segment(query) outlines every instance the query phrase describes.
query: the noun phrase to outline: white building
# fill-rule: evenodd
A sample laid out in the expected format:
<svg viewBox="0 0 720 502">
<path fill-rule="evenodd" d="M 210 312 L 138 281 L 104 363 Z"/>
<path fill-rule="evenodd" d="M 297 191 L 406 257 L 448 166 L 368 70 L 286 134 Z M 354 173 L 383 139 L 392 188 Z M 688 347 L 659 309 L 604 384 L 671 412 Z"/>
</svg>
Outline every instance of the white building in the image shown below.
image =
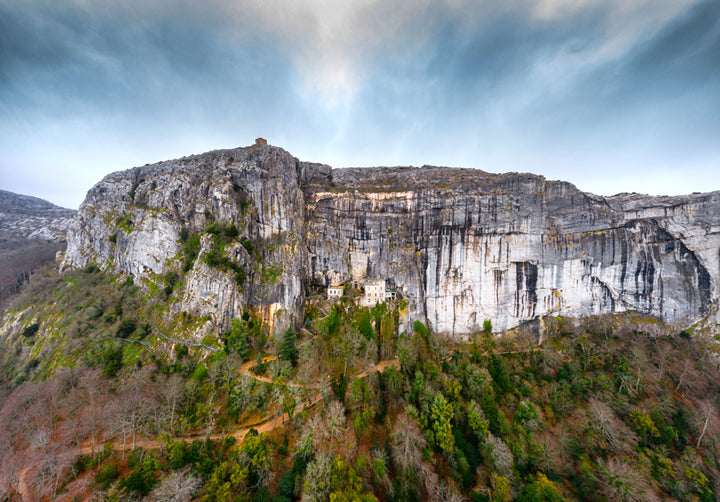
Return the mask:
<svg viewBox="0 0 720 502">
<path fill-rule="evenodd" d="M 364 288 L 365 292 L 364 296 L 360 300 L 360 305 L 368 307 L 373 306 L 380 302 L 384 302 L 386 298 L 385 280 L 376 280 L 365 283 Z"/>
<path fill-rule="evenodd" d="M 343 293 L 343 287 L 340 285 L 336 286 L 331 286 L 327 288 L 327 298 L 329 299 L 333 299 L 342 297 Z"/>
</svg>

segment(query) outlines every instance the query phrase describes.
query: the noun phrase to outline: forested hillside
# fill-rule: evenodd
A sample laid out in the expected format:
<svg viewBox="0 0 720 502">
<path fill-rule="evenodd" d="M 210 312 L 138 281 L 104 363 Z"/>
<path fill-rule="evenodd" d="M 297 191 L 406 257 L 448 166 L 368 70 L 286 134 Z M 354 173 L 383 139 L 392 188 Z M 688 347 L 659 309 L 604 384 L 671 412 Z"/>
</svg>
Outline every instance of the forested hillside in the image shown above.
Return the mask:
<svg viewBox="0 0 720 502">
<path fill-rule="evenodd" d="M 392 301 L 369 309 L 355 306 L 351 289 L 337 303 L 309 296 L 304 325 L 272 339 L 250 311 L 234 320 L 226 333 L 205 330 L 207 319 L 171 314 L 179 278 L 158 275 L 149 287 L 137 287 L 127 275 L 110 275 L 91 267 L 61 275 L 50 269 L 37 273 L 4 314 L 2 322 L 0 421 L 0 500 L 235 500 L 402 501 L 406 500 L 579 501 L 715 500 L 720 494 L 720 418 L 718 398 L 720 375 L 714 340 L 690 331 L 678 332 L 652 318 L 632 313 L 578 319 L 545 318 L 541 344 L 533 331 L 520 329 L 495 337 L 482 331 L 464 345 L 439 338 L 418 321 L 410 334 L 397 332 L 404 301 Z"/>
</svg>

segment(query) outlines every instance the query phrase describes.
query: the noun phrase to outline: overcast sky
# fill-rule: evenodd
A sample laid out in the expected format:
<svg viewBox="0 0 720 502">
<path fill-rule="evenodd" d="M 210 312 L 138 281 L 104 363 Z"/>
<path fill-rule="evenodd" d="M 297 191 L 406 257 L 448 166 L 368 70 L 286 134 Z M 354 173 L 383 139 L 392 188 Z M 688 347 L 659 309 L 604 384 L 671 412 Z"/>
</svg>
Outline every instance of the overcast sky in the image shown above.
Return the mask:
<svg viewBox="0 0 720 502">
<path fill-rule="evenodd" d="M 329 163 L 332 167 L 428 164 L 478 168 L 493 172 L 524 171 L 573 182 L 582 190 L 605 194 L 629 191 L 659 194 L 720 190 L 720 1 L 716 0 L 196 0 L 0 0 L 0 188 L 42 197 L 65 207 L 77 208 L 89 188 L 109 172 L 214 149 L 249 145 L 260 135 L 303 160 Z"/>
</svg>

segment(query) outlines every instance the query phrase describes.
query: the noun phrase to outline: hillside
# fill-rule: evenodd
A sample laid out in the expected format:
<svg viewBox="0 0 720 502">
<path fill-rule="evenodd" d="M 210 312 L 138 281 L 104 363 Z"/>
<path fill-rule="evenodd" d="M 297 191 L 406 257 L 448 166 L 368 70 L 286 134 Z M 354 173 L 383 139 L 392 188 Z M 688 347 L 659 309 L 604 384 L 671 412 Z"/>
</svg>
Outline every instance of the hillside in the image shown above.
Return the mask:
<svg viewBox="0 0 720 502">
<path fill-rule="evenodd" d="M 715 344 L 637 313 L 606 315 L 579 320 L 563 317 L 545 319 L 546 335 L 540 344 L 530 330 L 517 330 L 497 338 L 480 331 L 464 345 L 433 334 L 419 321 L 409 334 L 397 330 L 402 300 L 364 309 L 353 304 L 352 291 L 335 303 L 315 298 L 308 305 L 307 328 L 273 338 L 255 316 L 247 314 L 235 320 L 230 330 L 201 340 L 205 346 L 181 343 L 200 320 L 185 316 L 173 325 L 165 318 L 167 291 L 146 292 L 125 279 L 92 268 L 60 275 L 50 269 L 35 276 L 3 318 L 2 382 L 0 498 L 31 500 L 274 500 L 431 500 L 518 501 L 715 500 L 720 491 L 720 413 L 717 399 L 720 383 Z"/>
<path fill-rule="evenodd" d="M 717 311 L 720 235 L 720 192 L 655 198 L 631 193 L 602 198 L 536 175 L 426 166 L 342 169 L 300 161 L 278 147 L 257 145 L 193 156 L 110 174 L 91 189 L 69 228 L 62 262 L 38 266 L 1 313 L 0 333 L 0 500 L 351 501 L 710 501 L 720 499 L 720 376 Z M 34 198 L 14 198 L 19 215 L 56 211 Z"/>
<path fill-rule="evenodd" d="M 13 241 L 27 239 L 50 240 L 64 240 L 70 220 L 75 216 L 76 211 L 59 207 L 45 200 L 35 197 L 13 193 L 5 190 L 0 190 L 0 242 Z"/>
<path fill-rule="evenodd" d="M 0 190 L 0 310 L 10 296 L 16 293 L 19 286 L 27 280 L 32 271 L 54 260 L 57 252 L 65 248 L 65 239 L 68 227 L 76 211 L 60 208 L 42 199 Z"/>
</svg>

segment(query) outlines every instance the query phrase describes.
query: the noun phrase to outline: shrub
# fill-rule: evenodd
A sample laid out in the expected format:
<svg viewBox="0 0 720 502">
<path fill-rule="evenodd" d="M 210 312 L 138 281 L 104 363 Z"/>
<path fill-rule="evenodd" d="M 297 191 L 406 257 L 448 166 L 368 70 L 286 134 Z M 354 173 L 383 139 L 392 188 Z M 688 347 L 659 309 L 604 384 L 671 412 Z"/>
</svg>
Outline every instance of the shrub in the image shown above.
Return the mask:
<svg viewBox="0 0 720 502">
<path fill-rule="evenodd" d="M 165 286 L 164 291 L 165 295 L 168 296 L 173 292 L 174 288 L 178 281 L 179 277 L 177 273 L 173 271 L 170 271 L 165 274 L 164 279 Z"/>
<path fill-rule="evenodd" d="M 137 325 L 136 321 L 132 319 L 126 319 L 121 322 L 116 331 L 116 336 L 124 339 L 128 337 L 136 331 Z"/>
<path fill-rule="evenodd" d="M 123 360 L 122 349 L 119 347 L 116 348 L 111 346 L 104 350 L 101 356 L 101 359 L 103 367 L 103 376 L 107 378 L 114 378 L 123 366 Z"/>
<path fill-rule="evenodd" d="M 492 323 L 490 319 L 486 319 L 483 323 L 483 331 L 488 334 L 492 333 L 493 328 L 492 327 Z"/>
<path fill-rule="evenodd" d="M 254 245 L 252 241 L 248 239 L 242 239 L 241 243 L 244 248 L 245 248 L 249 255 L 252 255 L 254 251 Z"/>
<path fill-rule="evenodd" d="M 40 325 L 39 323 L 35 323 L 23 329 L 21 333 L 22 336 L 27 338 L 32 337 L 37 334 L 37 333 L 39 329 Z"/>
<path fill-rule="evenodd" d="M 184 273 L 187 273 L 192 267 L 198 255 L 200 248 L 200 239 L 198 235 L 194 235 L 189 237 L 186 241 L 182 252 L 184 257 L 183 260 L 183 265 L 182 269 Z"/>
<path fill-rule="evenodd" d="M 152 489 L 156 483 L 155 471 L 157 470 L 158 466 L 157 462 L 152 455 L 146 455 L 142 463 L 138 463 L 128 476 L 122 479 L 120 483 L 123 488 L 129 492 L 133 492 L 142 495 L 147 495 Z"/>
<path fill-rule="evenodd" d="M 234 223 L 230 223 L 232 224 L 223 227 L 223 232 L 225 236 L 231 239 L 234 239 L 238 237 L 239 233 L 239 232 L 237 228 Z"/>
<path fill-rule="evenodd" d="M 429 336 L 429 331 L 427 327 L 421 321 L 417 320 L 416 320 L 413 325 L 413 330 L 417 333 L 421 335 L 425 340 L 427 340 Z"/>
<path fill-rule="evenodd" d="M 110 461 L 103 466 L 98 472 L 95 477 L 95 481 L 104 491 L 119 477 L 119 470 L 116 461 Z"/>
</svg>

